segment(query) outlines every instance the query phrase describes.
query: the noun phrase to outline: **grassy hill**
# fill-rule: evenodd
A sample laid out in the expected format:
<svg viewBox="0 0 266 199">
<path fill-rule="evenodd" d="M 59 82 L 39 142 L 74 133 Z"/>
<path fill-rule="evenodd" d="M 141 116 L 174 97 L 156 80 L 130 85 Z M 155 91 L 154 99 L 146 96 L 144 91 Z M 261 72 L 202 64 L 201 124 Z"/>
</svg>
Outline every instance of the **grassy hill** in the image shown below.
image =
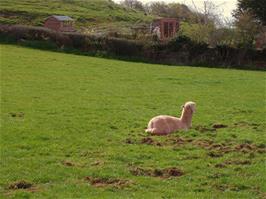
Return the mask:
<svg viewBox="0 0 266 199">
<path fill-rule="evenodd" d="M 265 127 L 265 107 L 262 103 L 265 99 L 265 72 L 184 67 L 175 67 L 128 62 L 36 50 L 8 45 L 1 45 L 1 169 L 0 189 L 1 195 L 6 198 L 177 198 L 263 198 L 265 191 Z M 150 118 L 159 114 L 180 115 L 180 105 L 189 100 L 197 102 L 197 111 L 193 119 L 193 128 L 187 132 L 179 132 L 163 137 L 149 136 L 143 131 Z"/>
<path fill-rule="evenodd" d="M 51 15 L 67 15 L 73 17 L 76 21 L 77 27 L 82 27 L 86 28 L 90 27 L 99 28 L 103 28 L 126 29 L 136 23 L 151 21 L 151 17 L 145 16 L 143 12 L 125 8 L 119 5 L 107 0 L 56 0 L 58 1 L 50 0 L 45 1 L 41 0 L 0 0 L 0 23 L 5 24 L 24 24 L 28 25 L 41 26 L 46 18 Z"/>
</svg>

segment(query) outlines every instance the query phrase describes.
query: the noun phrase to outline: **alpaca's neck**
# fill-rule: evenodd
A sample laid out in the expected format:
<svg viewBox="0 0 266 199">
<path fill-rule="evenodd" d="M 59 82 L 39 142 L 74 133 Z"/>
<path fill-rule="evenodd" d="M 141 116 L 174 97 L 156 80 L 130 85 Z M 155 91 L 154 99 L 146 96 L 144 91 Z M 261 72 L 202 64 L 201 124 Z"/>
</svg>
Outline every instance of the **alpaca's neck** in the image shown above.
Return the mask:
<svg viewBox="0 0 266 199">
<path fill-rule="evenodd" d="M 181 119 L 180 117 L 181 122 L 182 122 L 188 126 L 186 127 L 191 127 L 192 123 L 192 116 L 193 114 L 189 111 L 184 109 L 182 112 Z"/>
</svg>

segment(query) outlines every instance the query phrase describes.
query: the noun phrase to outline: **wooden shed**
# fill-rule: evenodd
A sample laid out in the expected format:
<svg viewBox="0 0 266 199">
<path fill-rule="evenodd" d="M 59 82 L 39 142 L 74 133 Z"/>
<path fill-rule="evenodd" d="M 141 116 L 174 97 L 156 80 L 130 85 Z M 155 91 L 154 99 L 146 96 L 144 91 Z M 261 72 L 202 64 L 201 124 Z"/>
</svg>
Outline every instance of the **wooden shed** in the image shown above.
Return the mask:
<svg viewBox="0 0 266 199">
<path fill-rule="evenodd" d="M 74 21 L 71 17 L 67 16 L 62 16 L 54 15 L 47 18 L 44 23 L 44 27 L 57 31 L 64 32 L 74 32 L 76 31 L 74 27 Z"/>
<path fill-rule="evenodd" d="M 151 31 L 152 33 L 157 35 L 160 40 L 167 40 L 171 39 L 175 36 L 179 29 L 179 22 L 177 19 L 173 18 L 161 18 L 153 21 L 151 25 Z"/>
</svg>

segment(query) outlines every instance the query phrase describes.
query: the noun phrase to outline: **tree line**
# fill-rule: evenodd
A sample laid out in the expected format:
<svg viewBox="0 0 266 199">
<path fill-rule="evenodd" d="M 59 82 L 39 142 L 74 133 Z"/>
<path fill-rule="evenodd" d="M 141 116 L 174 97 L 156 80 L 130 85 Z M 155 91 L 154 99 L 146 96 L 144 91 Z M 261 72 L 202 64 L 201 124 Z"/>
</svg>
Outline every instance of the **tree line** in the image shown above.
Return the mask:
<svg viewBox="0 0 266 199">
<path fill-rule="evenodd" d="M 189 7 L 186 5 L 178 3 L 167 3 L 160 1 L 143 4 L 140 0 L 124 0 L 119 3 L 125 7 L 137 10 L 142 11 L 147 15 L 151 15 L 161 17 L 165 17 L 178 18 L 181 22 L 180 32 L 178 32 L 178 36 L 186 36 L 195 41 L 201 43 L 208 43 L 210 46 L 225 45 L 232 47 L 245 48 L 255 48 L 259 40 L 262 48 L 265 48 L 266 42 L 266 11 L 265 0 L 238 0 L 237 7 L 232 14 L 234 20 L 230 20 L 223 17 L 221 11 L 219 11 L 219 4 L 218 6 L 209 0 L 204 1 L 203 9 L 197 8 L 193 0 L 191 0 L 192 6 Z"/>
</svg>

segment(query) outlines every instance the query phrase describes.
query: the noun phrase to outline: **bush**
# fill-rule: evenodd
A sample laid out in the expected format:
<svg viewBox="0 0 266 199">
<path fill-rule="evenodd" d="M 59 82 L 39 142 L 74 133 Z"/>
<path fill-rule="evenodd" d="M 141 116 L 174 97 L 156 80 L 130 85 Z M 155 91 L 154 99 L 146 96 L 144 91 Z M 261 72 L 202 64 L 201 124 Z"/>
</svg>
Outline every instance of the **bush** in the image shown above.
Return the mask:
<svg viewBox="0 0 266 199">
<path fill-rule="evenodd" d="M 49 49 L 53 50 L 58 49 L 63 50 L 67 52 L 71 52 L 95 55 L 123 57 L 133 59 L 144 60 L 155 63 L 192 65 L 215 66 L 227 67 L 229 66 L 239 68 L 252 68 L 257 69 L 256 64 L 257 63 L 261 64 L 259 68 L 265 70 L 265 50 L 260 52 L 250 49 L 239 49 L 230 47 L 225 45 L 210 49 L 206 43 L 198 43 L 185 36 L 181 36 L 174 39 L 167 43 L 156 41 L 152 42 L 131 40 L 123 38 L 118 38 L 102 36 L 79 34 L 81 33 L 65 33 L 57 32 L 44 28 L 39 27 L 17 26 L 0 25 L 0 30 L 1 42 L 15 42 L 24 45 L 36 48 Z"/>
</svg>

